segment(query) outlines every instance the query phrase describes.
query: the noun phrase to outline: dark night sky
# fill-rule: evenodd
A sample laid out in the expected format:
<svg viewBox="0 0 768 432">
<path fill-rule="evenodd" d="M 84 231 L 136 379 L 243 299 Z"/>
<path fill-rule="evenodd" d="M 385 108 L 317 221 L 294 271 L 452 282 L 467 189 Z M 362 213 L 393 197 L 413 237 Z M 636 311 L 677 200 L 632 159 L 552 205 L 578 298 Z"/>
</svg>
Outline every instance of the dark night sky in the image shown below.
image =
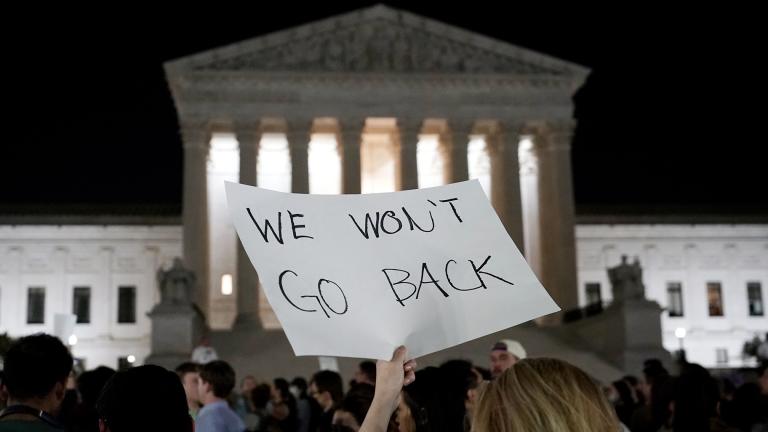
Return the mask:
<svg viewBox="0 0 768 432">
<path fill-rule="evenodd" d="M 752 107 L 765 102 L 765 68 L 757 65 L 765 49 L 755 27 L 719 11 L 655 11 L 565 10 L 550 5 L 537 9 L 515 7 L 502 10 L 490 3 L 473 2 L 435 8 L 423 2 L 388 2 L 388 4 L 592 68 L 592 74 L 576 98 L 576 115 L 579 121 L 573 149 L 576 202 L 583 208 L 595 205 L 626 206 L 648 212 L 677 207 L 724 214 L 768 210 L 765 169 L 768 158 L 765 110 Z M 10 47 L 4 52 L 4 132 L 0 166 L 0 206 L 11 208 L 25 204 L 180 204 L 182 149 L 176 130 L 176 116 L 161 67 L 163 61 L 370 5 L 372 2 L 337 2 L 333 4 L 295 5 L 245 8 L 216 3 L 181 14 L 131 10 L 85 10 L 48 11 L 48 18 L 21 12 L 15 17 L 22 25 L 5 39 Z"/>
</svg>

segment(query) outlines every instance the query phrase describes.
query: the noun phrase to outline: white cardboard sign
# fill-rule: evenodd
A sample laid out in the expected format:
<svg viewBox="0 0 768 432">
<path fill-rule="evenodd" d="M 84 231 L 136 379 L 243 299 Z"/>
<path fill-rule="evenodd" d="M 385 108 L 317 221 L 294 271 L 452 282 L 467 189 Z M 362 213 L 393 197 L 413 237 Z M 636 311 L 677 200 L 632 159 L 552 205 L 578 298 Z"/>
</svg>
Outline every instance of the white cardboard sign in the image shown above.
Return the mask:
<svg viewBox="0 0 768 432">
<path fill-rule="evenodd" d="M 241 241 L 257 272 L 266 295 L 284 329 L 296 355 L 330 356 L 389 359 L 397 346 L 406 345 L 412 358 L 426 355 L 560 310 L 537 279 L 507 233 L 477 181 L 467 181 L 439 187 L 390 193 L 355 195 L 313 195 L 284 193 L 226 182 L 226 191 L 230 215 Z"/>
</svg>

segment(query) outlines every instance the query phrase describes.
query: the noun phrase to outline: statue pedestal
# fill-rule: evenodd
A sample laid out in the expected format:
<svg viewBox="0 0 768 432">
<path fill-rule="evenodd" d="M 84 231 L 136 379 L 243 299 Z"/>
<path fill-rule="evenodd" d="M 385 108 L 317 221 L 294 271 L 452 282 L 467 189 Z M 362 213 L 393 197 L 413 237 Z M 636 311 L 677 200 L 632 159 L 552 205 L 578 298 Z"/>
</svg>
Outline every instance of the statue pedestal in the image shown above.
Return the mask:
<svg viewBox="0 0 768 432">
<path fill-rule="evenodd" d="M 232 330 L 236 332 L 258 332 L 264 330 L 260 317 L 254 313 L 241 313 L 236 316 L 235 321 L 233 325 Z"/>
<path fill-rule="evenodd" d="M 192 352 L 204 334 L 206 329 L 205 318 L 199 309 L 193 304 L 161 304 L 155 306 L 152 311 L 147 314 L 152 322 L 151 347 L 151 355 L 145 360 L 145 364 L 156 364 L 172 370 L 181 363 L 185 361 L 190 361 Z"/>
<path fill-rule="evenodd" d="M 674 363 L 672 357 L 663 347 L 661 337 L 661 314 L 663 310 L 656 302 L 644 299 L 630 299 L 613 303 L 600 314 L 572 323 L 566 326 L 577 335 L 582 341 L 602 357 L 629 374 L 637 374 L 642 371 L 644 359 L 657 358 L 669 369 L 673 371 Z"/>
</svg>

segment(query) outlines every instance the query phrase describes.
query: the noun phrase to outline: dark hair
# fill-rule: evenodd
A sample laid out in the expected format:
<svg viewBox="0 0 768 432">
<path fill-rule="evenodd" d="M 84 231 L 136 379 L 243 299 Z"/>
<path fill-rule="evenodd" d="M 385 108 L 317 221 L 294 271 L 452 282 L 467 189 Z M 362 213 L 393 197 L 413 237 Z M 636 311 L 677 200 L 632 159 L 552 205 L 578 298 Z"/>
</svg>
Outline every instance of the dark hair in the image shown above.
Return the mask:
<svg viewBox="0 0 768 432">
<path fill-rule="evenodd" d="M 334 371 L 326 370 L 315 373 L 311 380 L 315 385 L 319 393 L 325 392 L 329 392 L 334 403 L 337 403 L 341 401 L 343 397 L 343 385 L 341 375 Z"/>
<path fill-rule="evenodd" d="M 203 365 L 200 372 L 200 379 L 205 382 L 211 384 L 215 396 L 219 398 L 227 398 L 235 386 L 235 372 L 231 366 L 226 362 L 221 360 L 215 360 Z"/>
<path fill-rule="evenodd" d="M 408 386 L 403 388 L 403 400 L 410 410 L 416 427 L 416 432 L 441 432 L 447 429 L 443 420 L 442 415 L 444 411 L 442 406 L 443 402 L 443 397 L 441 387 L 443 380 L 443 375 L 437 367 L 427 367 L 416 372 L 416 381 Z"/>
<path fill-rule="evenodd" d="M 622 380 L 617 380 L 612 383 L 613 387 L 615 388 L 621 402 L 626 405 L 630 405 L 634 404 L 634 399 L 632 396 L 632 391 L 630 385 L 626 381 Z"/>
<path fill-rule="evenodd" d="M 719 391 L 717 383 L 705 368 L 697 364 L 686 364 L 683 368 L 675 386 L 674 405 L 675 409 L 674 416 L 674 431 L 708 430 L 711 417 L 717 416 L 717 404 L 719 400 Z"/>
<path fill-rule="evenodd" d="M 64 383 L 68 377 L 73 367 L 73 359 L 69 351 L 59 339 L 47 334 L 39 333 L 34 335 L 23 337 L 12 344 L 5 356 L 4 363 L 5 378 L 4 383 L 10 396 L 15 399 L 28 399 L 36 397 L 42 398 L 49 394 L 57 383 Z"/>
<path fill-rule="evenodd" d="M 764 361 L 760 363 L 756 369 L 757 374 L 758 378 L 763 376 L 768 368 L 768 361 Z"/>
<path fill-rule="evenodd" d="M 192 373 L 199 373 L 202 367 L 198 364 L 193 362 L 185 362 L 178 365 L 175 369 L 175 371 L 180 378 L 183 378 L 185 374 Z"/>
<path fill-rule="evenodd" d="M 634 397 L 633 396 L 634 391 L 633 390 L 628 382 L 624 380 L 618 380 L 611 383 L 620 399 L 614 404 L 614 408 L 618 416 L 620 421 L 626 425 L 631 423 L 631 419 L 636 406 Z"/>
<path fill-rule="evenodd" d="M 279 430 L 286 431 L 293 431 L 297 429 L 299 420 L 298 415 L 297 402 L 293 395 L 290 393 L 288 381 L 283 378 L 277 378 L 273 380 L 273 382 L 275 388 L 280 395 L 280 401 L 274 403 L 283 403 L 288 410 L 288 415 L 284 418 L 277 421 L 277 426 Z"/>
<path fill-rule="evenodd" d="M 631 393 L 637 406 L 645 405 L 645 397 L 641 390 L 638 388 L 639 382 L 638 378 L 633 375 L 627 375 L 622 378 L 623 382 L 624 380 L 630 387 Z"/>
<path fill-rule="evenodd" d="M 97 403 L 98 414 L 112 432 L 145 431 L 170 431 L 191 432 L 193 428 L 192 419 L 189 415 L 185 392 L 177 375 L 159 366 L 145 365 L 117 372 L 107 383 Z"/>
<path fill-rule="evenodd" d="M 255 387 L 251 392 L 251 396 L 252 402 L 255 408 L 260 409 L 265 409 L 267 405 L 271 398 L 271 388 L 269 384 L 260 384 Z"/>
<path fill-rule="evenodd" d="M 757 383 L 745 383 L 735 391 L 732 401 L 725 403 L 721 406 L 722 418 L 728 425 L 736 427 L 740 430 L 747 431 L 753 430 L 753 427 L 765 420 L 766 415 L 764 412 L 763 398 L 760 387 Z"/>
<path fill-rule="evenodd" d="M 655 379 L 659 378 L 664 379 L 670 375 L 659 359 L 652 358 L 654 359 L 648 359 L 644 361 L 644 365 L 643 372 L 646 381 L 651 382 Z"/>
<path fill-rule="evenodd" d="M 308 397 L 307 394 L 308 385 L 306 380 L 302 377 L 295 377 L 291 382 L 291 386 L 295 386 L 299 390 L 299 394 L 298 399 L 305 399 Z"/>
<path fill-rule="evenodd" d="M 280 395 L 281 399 L 288 399 L 289 395 L 293 396 L 292 395 L 289 389 L 289 385 L 288 381 L 283 378 L 277 378 L 273 380 L 274 386 Z"/>
<path fill-rule="evenodd" d="M 632 375 L 627 375 L 623 377 L 622 380 L 626 381 L 630 386 L 637 386 L 639 383 L 638 378 Z"/>
<path fill-rule="evenodd" d="M 96 402 L 104 387 L 109 380 L 116 372 L 115 370 L 104 366 L 100 366 L 93 370 L 84 372 L 77 378 L 77 388 L 81 396 L 83 404 L 89 406 L 95 406 Z"/>
<path fill-rule="evenodd" d="M 368 360 L 360 363 L 359 366 L 360 371 L 365 375 L 366 375 L 371 382 L 375 383 L 376 379 L 376 364 L 372 361 Z"/>
<path fill-rule="evenodd" d="M 466 410 L 466 403 L 468 395 L 468 391 L 478 386 L 477 377 L 473 369 L 472 363 L 468 361 L 456 359 L 447 361 L 440 365 L 439 370 L 441 378 L 439 384 L 441 404 L 440 404 L 444 411 L 441 420 L 443 424 L 440 430 L 447 432 L 454 431 L 459 432 L 463 432 Z"/>
<path fill-rule="evenodd" d="M 359 383 L 348 392 L 340 404 L 339 409 L 350 413 L 355 419 L 360 426 L 361 426 L 372 403 L 375 389 L 372 385 L 364 383 Z"/>
</svg>

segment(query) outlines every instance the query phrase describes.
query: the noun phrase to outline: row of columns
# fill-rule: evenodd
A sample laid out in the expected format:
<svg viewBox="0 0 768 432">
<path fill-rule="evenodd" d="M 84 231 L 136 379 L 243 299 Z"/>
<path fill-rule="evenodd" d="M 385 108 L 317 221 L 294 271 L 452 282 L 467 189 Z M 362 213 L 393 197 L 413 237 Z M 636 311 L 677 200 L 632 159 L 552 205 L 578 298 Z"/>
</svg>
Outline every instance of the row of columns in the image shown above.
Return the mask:
<svg viewBox="0 0 768 432">
<path fill-rule="evenodd" d="M 546 288 L 563 309 L 577 305 L 573 198 L 570 163 L 570 124 L 536 123 L 506 125 L 493 121 L 477 122 L 463 119 L 449 121 L 438 131 L 447 161 L 446 179 L 448 183 L 467 180 L 469 176 L 467 155 L 470 134 L 484 134 L 491 163 L 491 201 L 509 234 L 521 250 L 526 249 L 526 257 Z M 184 147 L 183 244 L 185 263 L 198 275 L 197 303 L 206 314 L 209 302 L 207 284 L 209 280 L 207 169 L 207 161 L 212 128 L 210 123 L 183 121 L 181 130 Z M 308 145 L 315 130 L 312 121 L 287 121 L 276 119 L 264 119 L 258 122 L 232 124 L 240 149 L 240 183 L 256 185 L 258 152 L 262 134 L 272 132 L 284 132 L 288 141 L 292 170 L 291 188 L 293 193 L 309 193 Z M 351 194 L 361 193 L 361 147 L 365 119 L 337 121 L 333 130 L 337 137 L 342 168 L 342 193 Z M 397 119 L 397 172 L 396 185 L 399 190 L 416 189 L 418 185 L 417 146 L 420 134 L 424 132 L 424 122 L 410 119 Z M 237 270 L 237 325 L 259 326 L 258 277 L 242 247 L 238 241 Z M 536 181 L 535 213 L 536 217 L 523 221 L 518 146 L 521 136 L 530 136 L 535 172 L 526 167 L 529 176 L 534 174 Z"/>
</svg>

